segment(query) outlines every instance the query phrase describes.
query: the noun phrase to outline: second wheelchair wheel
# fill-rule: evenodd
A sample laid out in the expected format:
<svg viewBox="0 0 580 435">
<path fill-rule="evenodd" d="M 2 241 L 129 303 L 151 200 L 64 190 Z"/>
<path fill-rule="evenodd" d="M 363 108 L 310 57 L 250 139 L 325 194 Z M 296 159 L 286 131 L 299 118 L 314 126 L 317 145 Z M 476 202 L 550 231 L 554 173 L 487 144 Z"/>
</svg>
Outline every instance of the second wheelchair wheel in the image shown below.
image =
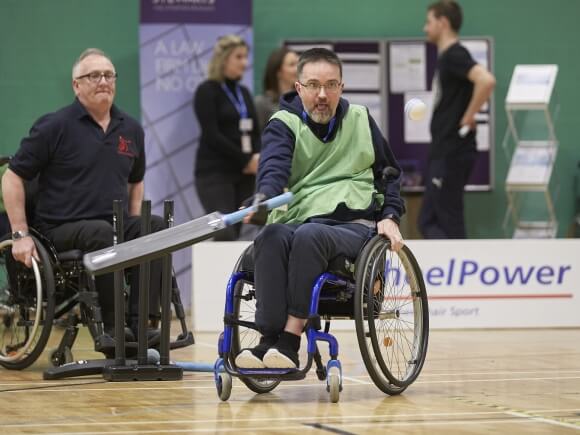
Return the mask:
<svg viewBox="0 0 580 435">
<path fill-rule="evenodd" d="M 33 268 L 29 269 L 14 260 L 11 253 L 12 241 L 8 235 L 0 239 L 0 365 L 8 369 L 19 370 L 26 368 L 36 361 L 44 349 L 49 338 L 54 318 L 55 308 L 55 287 L 53 270 L 48 251 L 33 237 L 40 260 L 33 262 Z"/>
<path fill-rule="evenodd" d="M 421 271 L 412 253 L 406 246 L 397 253 L 390 250 L 388 240 L 377 235 L 366 244 L 357 262 L 356 275 L 355 319 L 358 342 L 364 362 L 370 376 L 379 389 L 390 395 L 400 394 L 418 377 L 425 360 L 428 341 L 429 321 L 427 295 Z"/>
<path fill-rule="evenodd" d="M 251 322 L 255 321 L 256 304 L 254 287 L 251 283 L 240 280 L 236 285 L 234 296 L 234 315 L 236 319 Z M 232 346 L 230 354 L 232 366 L 236 355 L 244 348 L 250 348 L 256 346 L 259 342 L 261 335 L 257 330 L 239 325 L 233 325 L 233 334 Z M 258 394 L 263 394 L 271 391 L 279 385 L 280 381 L 275 379 L 252 378 L 244 376 L 239 378 L 250 390 Z M 244 270 L 243 264 L 245 256 L 251 255 L 252 245 L 250 245 L 242 254 L 235 267 L 233 272 L 238 272 Z"/>
</svg>

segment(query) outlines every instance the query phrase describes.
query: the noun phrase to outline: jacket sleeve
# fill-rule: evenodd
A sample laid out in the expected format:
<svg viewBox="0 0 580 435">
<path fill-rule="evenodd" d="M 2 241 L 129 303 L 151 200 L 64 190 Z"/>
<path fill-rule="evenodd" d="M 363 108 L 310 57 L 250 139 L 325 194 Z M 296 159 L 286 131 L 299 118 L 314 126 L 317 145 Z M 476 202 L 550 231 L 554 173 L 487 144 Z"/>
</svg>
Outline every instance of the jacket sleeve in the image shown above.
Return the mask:
<svg viewBox="0 0 580 435">
<path fill-rule="evenodd" d="M 405 212 L 405 205 L 400 193 L 402 178 L 402 170 L 391 149 L 375 121 L 369 114 L 369 121 L 375 154 L 375 162 L 373 165 L 373 173 L 377 190 L 384 195 L 384 203 L 379 217 L 383 219 L 392 213 L 394 220 L 399 221 L 402 216 Z M 396 169 L 389 174 L 385 173 L 385 169 L 389 167 Z"/>
<path fill-rule="evenodd" d="M 283 122 L 277 119 L 273 119 L 267 125 L 262 136 L 262 147 L 257 178 L 257 187 L 256 191 L 264 194 L 268 197 L 272 197 L 282 193 L 285 187 L 287 187 L 290 175 L 295 141 L 295 136 Z"/>
</svg>

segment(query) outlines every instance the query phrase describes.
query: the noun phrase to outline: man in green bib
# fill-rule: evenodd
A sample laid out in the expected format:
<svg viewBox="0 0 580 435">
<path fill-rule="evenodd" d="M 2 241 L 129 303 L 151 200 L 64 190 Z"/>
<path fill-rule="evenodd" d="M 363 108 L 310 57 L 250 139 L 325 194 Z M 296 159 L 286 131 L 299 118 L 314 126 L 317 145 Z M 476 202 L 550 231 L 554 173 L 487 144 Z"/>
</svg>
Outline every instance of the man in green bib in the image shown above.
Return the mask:
<svg viewBox="0 0 580 435">
<path fill-rule="evenodd" d="M 257 177 L 257 197 L 273 197 L 288 189 L 295 195 L 287 209 L 276 209 L 270 213 L 267 225 L 257 237 L 254 244 L 255 282 L 257 304 L 256 321 L 262 335 L 260 343 L 252 349 L 243 349 L 236 358 L 236 365 L 241 368 L 297 368 L 300 338 L 308 317 L 312 288 L 316 278 L 327 269 L 329 261 L 339 255 L 355 259 L 367 239 L 378 232 L 389 239 L 393 250 L 401 249 L 403 242 L 398 223 L 405 209 L 400 193 L 400 168 L 388 144 L 366 108 L 352 104 L 342 98 L 342 63 L 334 52 L 321 48 L 313 48 L 301 54 L 298 66 L 298 80 L 294 90 L 281 98 L 279 111 L 272 116 L 263 134 L 263 145 Z"/>
</svg>

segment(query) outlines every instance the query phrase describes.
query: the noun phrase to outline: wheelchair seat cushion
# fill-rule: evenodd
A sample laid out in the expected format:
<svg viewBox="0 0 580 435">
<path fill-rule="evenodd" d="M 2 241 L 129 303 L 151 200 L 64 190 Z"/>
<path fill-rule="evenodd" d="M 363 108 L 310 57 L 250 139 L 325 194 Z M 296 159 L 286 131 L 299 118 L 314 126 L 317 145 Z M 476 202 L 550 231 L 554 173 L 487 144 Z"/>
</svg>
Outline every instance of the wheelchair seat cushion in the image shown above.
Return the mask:
<svg viewBox="0 0 580 435">
<path fill-rule="evenodd" d="M 74 261 L 78 261 L 82 260 L 83 256 L 83 251 L 76 249 L 72 250 L 61 252 L 60 251 L 57 255 L 59 261 L 61 262 Z"/>
</svg>

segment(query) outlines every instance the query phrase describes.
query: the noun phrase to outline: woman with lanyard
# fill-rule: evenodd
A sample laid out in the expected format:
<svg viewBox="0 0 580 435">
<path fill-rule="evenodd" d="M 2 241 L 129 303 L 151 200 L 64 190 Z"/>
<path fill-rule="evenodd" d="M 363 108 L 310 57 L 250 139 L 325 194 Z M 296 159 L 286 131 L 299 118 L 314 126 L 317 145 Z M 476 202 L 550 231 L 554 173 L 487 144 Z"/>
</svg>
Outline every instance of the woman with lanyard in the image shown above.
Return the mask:
<svg viewBox="0 0 580 435">
<path fill-rule="evenodd" d="M 253 194 L 255 186 L 255 175 L 257 171 L 260 147 L 260 138 L 257 126 L 256 112 L 252 97 L 248 89 L 239 83 L 246 69 L 248 60 L 248 47 L 244 40 L 234 35 L 227 35 L 217 40 L 208 70 L 208 79 L 199 85 L 195 95 L 193 105 L 201 130 L 201 136 L 195 164 L 195 181 L 198 195 L 203 206 L 207 213 L 214 211 L 229 213 L 239 208 L 242 202 Z M 237 240 L 240 234 L 240 224 L 225 229 L 215 234 L 214 240 L 219 241 Z"/>
</svg>

